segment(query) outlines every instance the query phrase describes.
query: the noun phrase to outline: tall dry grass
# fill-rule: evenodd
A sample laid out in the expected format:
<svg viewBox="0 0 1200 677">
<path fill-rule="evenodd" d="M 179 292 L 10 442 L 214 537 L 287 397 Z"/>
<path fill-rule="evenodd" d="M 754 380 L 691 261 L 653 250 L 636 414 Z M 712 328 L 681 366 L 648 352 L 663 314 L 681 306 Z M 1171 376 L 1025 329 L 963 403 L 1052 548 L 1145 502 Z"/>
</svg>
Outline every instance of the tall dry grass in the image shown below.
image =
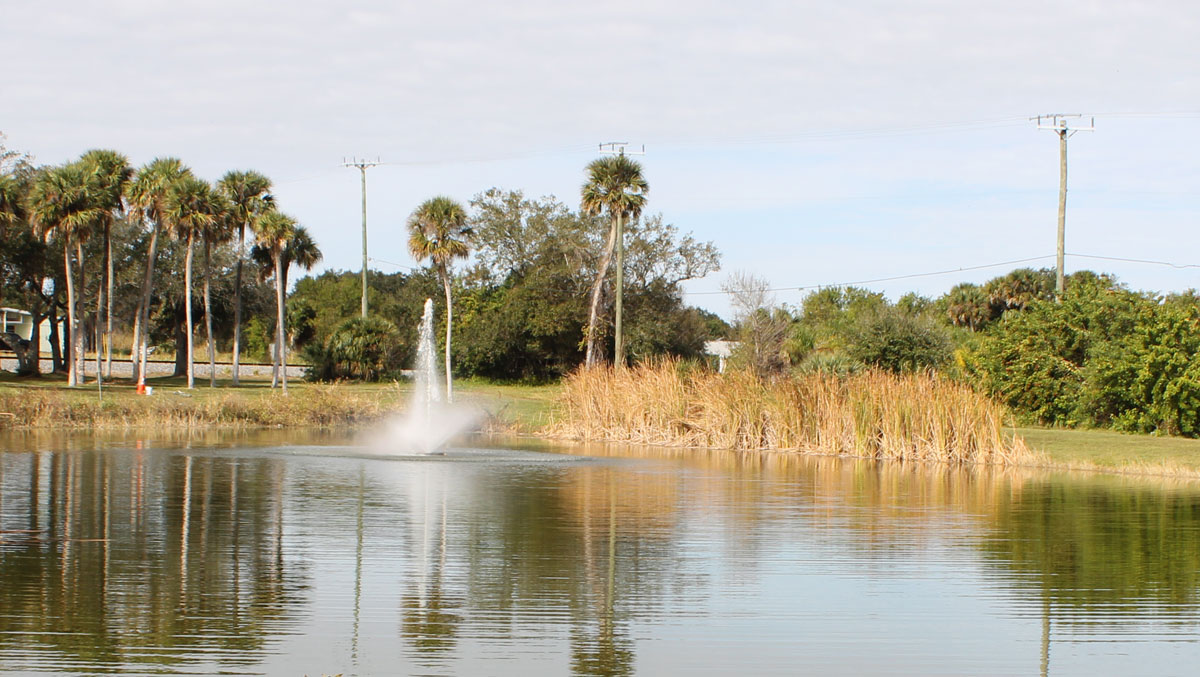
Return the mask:
<svg viewBox="0 0 1200 677">
<path fill-rule="evenodd" d="M 1034 462 L 1038 458 L 1020 441 L 1003 433 L 1004 412 L 1000 405 L 966 387 L 929 374 L 897 375 L 881 372 L 869 372 L 841 377 L 817 374 L 791 376 L 767 381 L 744 371 L 722 375 L 705 370 L 687 370 L 679 363 L 668 361 L 621 370 L 606 368 L 577 371 L 566 379 L 559 403 L 559 422 L 552 427 L 551 434 L 579 439 L 658 445 L 762 450 L 779 449 L 871 458 L 924 461 L 1009 464 Z"/>
</svg>

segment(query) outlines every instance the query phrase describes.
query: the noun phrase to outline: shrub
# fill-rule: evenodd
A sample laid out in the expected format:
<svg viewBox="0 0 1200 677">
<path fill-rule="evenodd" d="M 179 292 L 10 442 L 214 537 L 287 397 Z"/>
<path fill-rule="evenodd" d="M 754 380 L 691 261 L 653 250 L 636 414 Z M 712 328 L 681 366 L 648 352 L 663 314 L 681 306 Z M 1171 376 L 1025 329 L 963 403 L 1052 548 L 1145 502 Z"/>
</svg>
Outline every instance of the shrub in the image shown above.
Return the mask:
<svg viewBox="0 0 1200 677">
<path fill-rule="evenodd" d="M 930 319 L 904 312 L 898 309 L 888 309 L 860 321 L 852 341 L 849 352 L 851 357 L 865 364 L 898 373 L 939 367 L 946 362 L 951 352 L 950 340 L 943 328 Z"/>
<path fill-rule="evenodd" d="M 391 322 L 377 317 L 348 319 L 334 331 L 323 346 L 315 342 L 310 344 L 305 350 L 305 355 L 312 364 L 307 376 L 314 380 L 329 380 L 346 378 L 373 381 L 395 376 L 401 368 L 401 358 L 404 353 L 400 332 Z"/>
</svg>

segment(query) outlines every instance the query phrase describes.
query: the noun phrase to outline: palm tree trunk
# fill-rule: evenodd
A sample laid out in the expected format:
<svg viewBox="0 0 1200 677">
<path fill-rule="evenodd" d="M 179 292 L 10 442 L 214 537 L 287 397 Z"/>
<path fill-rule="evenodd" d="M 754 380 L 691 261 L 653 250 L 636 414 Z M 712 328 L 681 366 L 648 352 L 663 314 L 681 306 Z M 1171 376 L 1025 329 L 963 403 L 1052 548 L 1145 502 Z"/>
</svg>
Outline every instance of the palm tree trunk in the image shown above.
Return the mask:
<svg viewBox="0 0 1200 677">
<path fill-rule="evenodd" d="M 447 403 L 453 403 L 453 398 L 451 368 L 451 347 L 452 325 L 452 305 L 450 279 L 449 271 L 445 270 L 442 275 L 444 288 L 446 299 L 446 333 L 445 356 L 446 398 Z"/>
<path fill-rule="evenodd" d="M 73 346 L 74 342 L 75 309 L 74 282 L 69 243 L 64 245 L 64 258 L 65 274 L 67 285 L 67 296 L 68 324 L 72 329 L 72 352 L 74 352 Z M 76 387 L 77 381 L 76 362 L 72 354 L 69 358 L 68 375 L 68 387 Z"/>
<path fill-rule="evenodd" d="M 82 385 L 86 383 L 86 379 L 84 375 L 85 359 L 85 339 L 83 309 L 83 298 L 86 292 L 85 285 L 86 281 L 85 268 L 85 261 L 81 242 L 76 241 L 76 259 L 79 269 L 79 277 L 77 285 L 76 314 L 77 327 L 73 329 L 72 340 L 74 348 L 72 359 L 77 365 L 77 384 Z"/>
<path fill-rule="evenodd" d="M 609 266 L 611 261 L 616 241 L 616 226 L 615 221 L 610 229 L 610 233 L 592 289 L 587 336 L 585 364 L 589 368 L 593 366 L 600 360 L 596 347 L 596 332 L 599 304 L 602 287 Z"/>
<path fill-rule="evenodd" d="M 215 386 L 215 351 L 213 343 L 212 320 L 210 294 L 210 287 L 211 269 L 210 262 L 211 242 L 205 237 L 204 248 L 204 284 L 203 288 L 207 351 L 210 370 L 210 388 Z"/>
<path fill-rule="evenodd" d="M 106 258 L 106 272 L 107 302 L 105 317 L 105 376 L 111 380 L 112 358 L 112 316 L 114 276 L 114 267 L 112 257 L 111 227 L 106 227 L 105 234 Z"/>
<path fill-rule="evenodd" d="M 275 267 L 277 310 L 277 330 L 276 335 L 277 353 L 279 357 L 279 363 L 280 381 L 283 393 L 287 394 L 286 351 L 284 320 L 284 292 L 282 276 L 282 247 L 277 245 L 275 255 Z"/>
<path fill-rule="evenodd" d="M 149 331 L 149 311 L 157 247 L 157 240 L 159 232 L 159 226 L 156 221 L 153 228 L 148 251 L 147 266 L 143 284 L 142 300 L 140 310 L 140 333 L 135 341 L 135 345 L 139 367 L 137 371 L 137 382 L 140 386 L 145 384 Z"/>
<path fill-rule="evenodd" d="M 238 245 L 235 278 L 234 318 L 235 322 L 233 335 L 232 358 L 232 382 L 235 387 L 239 385 L 240 346 L 241 334 L 241 316 L 242 312 L 241 295 L 244 248 L 245 223 L 241 223 L 239 227 Z"/>
<path fill-rule="evenodd" d="M 186 246 L 185 263 L 185 313 L 187 333 L 186 338 L 187 362 L 187 389 L 194 388 L 193 322 L 192 305 L 192 276 L 193 248 L 194 236 L 189 233 Z"/>
<path fill-rule="evenodd" d="M 49 339 L 51 346 L 51 361 L 52 365 L 51 372 L 56 373 L 61 372 L 63 365 L 60 332 L 60 317 L 58 313 L 57 292 L 57 288 L 50 300 L 50 332 Z"/>
</svg>

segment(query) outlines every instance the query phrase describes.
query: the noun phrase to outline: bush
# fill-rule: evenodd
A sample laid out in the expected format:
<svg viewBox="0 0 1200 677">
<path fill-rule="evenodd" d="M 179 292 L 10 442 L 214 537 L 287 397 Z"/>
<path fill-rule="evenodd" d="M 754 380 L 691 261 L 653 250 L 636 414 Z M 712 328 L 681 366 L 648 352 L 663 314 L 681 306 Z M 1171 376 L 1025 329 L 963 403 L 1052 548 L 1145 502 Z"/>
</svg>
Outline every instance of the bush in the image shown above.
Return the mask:
<svg viewBox="0 0 1200 677">
<path fill-rule="evenodd" d="M 946 362 L 951 352 L 951 343 L 944 329 L 930 319 L 905 312 L 899 309 L 888 309 L 877 313 L 859 322 L 850 347 L 849 353 L 852 358 L 862 363 L 896 373 L 909 372 L 938 367 Z"/>
<path fill-rule="evenodd" d="M 348 319 L 333 332 L 323 346 L 317 342 L 311 343 L 305 348 L 305 355 L 312 364 L 308 372 L 308 377 L 313 380 L 353 379 L 375 381 L 396 376 L 401 368 L 401 359 L 405 352 L 400 332 L 391 322 L 377 317 Z"/>
</svg>

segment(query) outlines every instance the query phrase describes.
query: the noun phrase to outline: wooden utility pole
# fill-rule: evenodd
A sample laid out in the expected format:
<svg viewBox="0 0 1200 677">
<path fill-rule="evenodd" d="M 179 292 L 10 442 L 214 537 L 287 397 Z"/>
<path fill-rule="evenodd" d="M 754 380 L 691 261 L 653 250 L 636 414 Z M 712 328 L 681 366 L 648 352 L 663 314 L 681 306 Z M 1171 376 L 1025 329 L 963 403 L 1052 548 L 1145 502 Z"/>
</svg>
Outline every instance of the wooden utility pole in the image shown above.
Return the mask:
<svg viewBox="0 0 1200 677">
<path fill-rule="evenodd" d="M 623 214 L 616 214 L 616 271 L 614 313 L 614 365 L 621 367 L 625 366 L 622 326 L 623 286 L 624 239 L 623 232 L 624 227 Z M 599 145 L 599 154 L 614 154 L 624 156 L 627 152 L 628 142 L 608 142 Z M 645 148 L 643 144 L 639 149 L 627 153 L 631 155 L 645 155 Z"/>
<path fill-rule="evenodd" d="M 1060 301 L 1065 291 L 1064 263 L 1065 259 L 1065 227 L 1067 184 L 1067 139 L 1077 131 L 1094 131 L 1094 117 L 1089 127 L 1073 127 L 1069 125 L 1068 118 L 1081 118 L 1081 114 L 1047 114 L 1037 116 L 1029 120 L 1036 121 L 1038 129 L 1048 129 L 1053 131 L 1059 136 L 1060 164 L 1060 181 L 1057 228 L 1056 279 L 1056 296 Z"/>
<path fill-rule="evenodd" d="M 359 168 L 361 176 L 362 225 L 362 274 L 361 317 L 365 319 L 368 311 L 367 290 L 368 251 L 367 244 L 367 224 L 366 169 L 380 165 L 379 160 L 373 161 L 359 160 L 355 158 L 348 161 L 344 159 L 343 166 Z"/>
</svg>

